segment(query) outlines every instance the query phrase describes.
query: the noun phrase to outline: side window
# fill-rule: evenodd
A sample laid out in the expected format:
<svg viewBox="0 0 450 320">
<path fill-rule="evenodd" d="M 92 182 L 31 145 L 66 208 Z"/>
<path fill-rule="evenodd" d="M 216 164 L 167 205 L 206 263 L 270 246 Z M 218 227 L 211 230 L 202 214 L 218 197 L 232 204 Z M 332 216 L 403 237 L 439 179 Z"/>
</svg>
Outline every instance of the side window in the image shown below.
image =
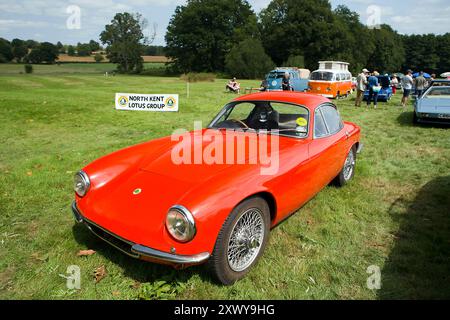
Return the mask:
<svg viewBox="0 0 450 320">
<path fill-rule="evenodd" d="M 342 121 L 338 112 L 335 108 L 329 105 L 326 105 L 320 108 L 320 109 L 323 115 L 323 117 L 330 134 L 332 134 L 336 133 L 342 129 L 343 125 Z"/>
<path fill-rule="evenodd" d="M 325 123 L 323 119 L 321 111 L 319 111 L 323 108 L 319 108 L 315 110 L 314 127 L 314 136 L 315 138 L 319 138 L 327 135 L 328 133 Z"/>
<path fill-rule="evenodd" d="M 340 81 L 341 79 L 340 78 L 340 74 L 336 74 L 335 77 L 336 75 L 336 81 Z"/>
</svg>

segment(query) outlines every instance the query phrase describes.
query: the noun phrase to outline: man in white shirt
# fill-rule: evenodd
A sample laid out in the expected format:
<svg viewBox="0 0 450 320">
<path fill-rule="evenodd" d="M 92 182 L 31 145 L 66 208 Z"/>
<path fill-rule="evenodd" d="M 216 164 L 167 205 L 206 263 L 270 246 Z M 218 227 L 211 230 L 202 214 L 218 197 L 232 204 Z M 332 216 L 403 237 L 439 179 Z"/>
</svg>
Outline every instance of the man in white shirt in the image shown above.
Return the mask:
<svg viewBox="0 0 450 320">
<path fill-rule="evenodd" d="M 403 108 L 405 108 L 407 104 L 409 96 L 410 96 L 413 86 L 414 80 L 413 82 L 412 74 L 412 70 L 408 70 L 406 74 L 402 79 L 401 82 L 402 82 L 403 92 L 402 102 L 401 103 Z"/>
<path fill-rule="evenodd" d="M 363 69 L 361 73 L 357 76 L 357 83 L 356 87 L 357 91 L 357 95 L 355 101 L 355 106 L 360 108 L 362 100 L 367 83 L 367 76 L 369 73 L 370 72 L 366 69 Z"/>
</svg>

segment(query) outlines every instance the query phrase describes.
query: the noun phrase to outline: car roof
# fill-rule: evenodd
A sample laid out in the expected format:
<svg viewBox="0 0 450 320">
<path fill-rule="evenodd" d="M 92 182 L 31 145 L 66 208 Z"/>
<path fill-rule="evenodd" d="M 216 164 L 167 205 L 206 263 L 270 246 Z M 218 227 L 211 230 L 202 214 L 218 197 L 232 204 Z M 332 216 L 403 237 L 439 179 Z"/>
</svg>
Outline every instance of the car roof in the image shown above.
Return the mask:
<svg viewBox="0 0 450 320">
<path fill-rule="evenodd" d="M 313 73 L 320 72 L 327 72 L 335 74 L 351 74 L 351 72 L 347 70 L 343 70 L 329 69 L 316 69 L 318 70 L 314 70 Z"/>
<path fill-rule="evenodd" d="M 263 92 L 250 94 L 241 96 L 233 100 L 234 102 L 243 101 L 273 101 L 291 103 L 301 105 L 307 107 L 313 111 L 315 108 L 324 103 L 333 103 L 328 99 L 319 95 L 308 93 L 297 92 L 281 91 L 274 92 Z"/>
</svg>

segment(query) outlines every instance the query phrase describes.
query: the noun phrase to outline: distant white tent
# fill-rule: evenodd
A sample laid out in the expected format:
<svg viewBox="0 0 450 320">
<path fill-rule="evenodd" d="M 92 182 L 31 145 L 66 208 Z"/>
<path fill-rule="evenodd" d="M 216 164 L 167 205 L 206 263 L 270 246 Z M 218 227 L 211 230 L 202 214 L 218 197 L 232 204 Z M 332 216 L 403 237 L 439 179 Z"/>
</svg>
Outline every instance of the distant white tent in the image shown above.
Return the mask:
<svg viewBox="0 0 450 320">
<path fill-rule="evenodd" d="M 446 73 L 442 73 L 441 76 L 443 78 L 449 78 L 450 76 L 450 72 L 444 72 Z"/>
</svg>

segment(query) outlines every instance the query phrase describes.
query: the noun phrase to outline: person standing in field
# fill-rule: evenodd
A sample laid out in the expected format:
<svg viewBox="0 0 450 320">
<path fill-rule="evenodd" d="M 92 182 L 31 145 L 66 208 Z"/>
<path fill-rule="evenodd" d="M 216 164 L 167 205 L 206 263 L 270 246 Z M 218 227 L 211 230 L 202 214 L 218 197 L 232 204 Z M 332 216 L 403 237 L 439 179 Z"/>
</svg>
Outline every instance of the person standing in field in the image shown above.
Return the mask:
<svg viewBox="0 0 450 320">
<path fill-rule="evenodd" d="M 397 78 L 398 77 L 394 75 L 391 80 L 391 83 L 392 91 L 395 96 L 397 88 L 397 87 L 399 83 L 399 82 Z"/>
<path fill-rule="evenodd" d="M 369 72 L 369 70 L 365 69 L 363 69 L 361 73 L 357 76 L 357 82 L 356 86 L 357 94 L 355 101 L 355 106 L 360 108 L 362 100 L 366 87 L 367 83 L 367 76 Z"/>
<path fill-rule="evenodd" d="M 427 85 L 427 81 L 424 76 L 424 72 L 422 70 L 419 75 L 415 80 L 415 93 L 419 99 L 422 95 Z"/>
<path fill-rule="evenodd" d="M 380 89 L 378 75 L 379 77 L 379 73 L 376 71 L 374 71 L 367 81 L 368 82 L 369 94 L 367 101 L 367 107 L 369 108 L 371 104 L 371 103 L 373 97 L 374 105 L 375 110 L 377 107 L 378 96 Z"/>
<path fill-rule="evenodd" d="M 287 72 L 286 71 L 282 80 L 282 90 L 285 91 L 291 91 L 290 78 L 290 74 Z"/>
<path fill-rule="evenodd" d="M 407 107 L 406 106 L 413 87 L 413 83 L 414 83 L 412 76 L 412 70 L 408 70 L 406 74 L 402 79 L 403 95 L 401 103 L 403 108 Z"/>
</svg>

